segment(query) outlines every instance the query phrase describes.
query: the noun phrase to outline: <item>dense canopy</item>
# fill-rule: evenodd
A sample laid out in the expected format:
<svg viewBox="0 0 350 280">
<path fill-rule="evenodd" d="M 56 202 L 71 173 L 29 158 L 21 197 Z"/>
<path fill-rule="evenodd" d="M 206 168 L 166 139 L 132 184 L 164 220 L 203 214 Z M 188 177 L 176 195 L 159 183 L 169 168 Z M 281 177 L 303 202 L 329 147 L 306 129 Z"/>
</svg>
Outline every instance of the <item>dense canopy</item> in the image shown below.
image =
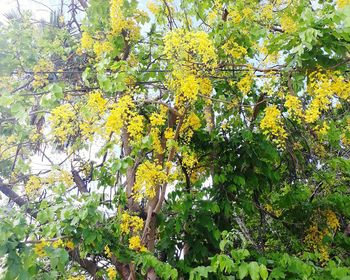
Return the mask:
<svg viewBox="0 0 350 280">
<path fill-rule="evenodd" d="M 1 277 L 8 280 L 43 279 L 121 279 L 125 280 L 148 279 L 263 279 L 350 279 L 350 35 L 350 0 L 274 0 L 152 0 L 148 1 L 124 0 L 60 0 L 58 6 L 45 5 L 51 12 L 50 21 L 38 20 L 18 3 L 18 10 L 7 14 L 0 28 L 0 251 Z"/>
</svg>

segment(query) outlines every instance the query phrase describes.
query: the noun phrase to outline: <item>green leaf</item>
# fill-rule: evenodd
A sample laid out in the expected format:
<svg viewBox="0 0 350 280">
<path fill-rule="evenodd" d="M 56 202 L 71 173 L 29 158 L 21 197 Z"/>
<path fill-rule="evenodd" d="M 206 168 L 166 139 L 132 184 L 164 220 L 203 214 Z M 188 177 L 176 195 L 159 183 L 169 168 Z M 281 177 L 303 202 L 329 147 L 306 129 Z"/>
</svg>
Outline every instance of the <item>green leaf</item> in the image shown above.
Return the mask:
<svg viewBox="0 0 350 280">
<path fill-rule="evenodd" d="M 252 280 L 258 280 L 260 277 L 259 271 L 260 273 L 260 268 L 257 262 L 250 262 L 248 266 L 249 274 L 251 276 Z"/>
<path fill-rule="evenodd" d="M 268 272 L 266 266 L 263 264 L 261 264 L 260 267 L 260 275 L 263 280 L 266 280 L 268 277 Z"/>
<path fill-rule="evenodd" d="M 49 89 L 52 93 L 55 98 L 57 99 L 61 99 L 65 96 L 64 95 L 62 87 L 57 84 L 52 84 L 54 85 L 51 85 Z"/>
<path fill-rule="evenodd" d="M 248 275 L 248 264 L 245 262 L 241 263 L 241 264 L 238 269 L 238 273 L 239 279 L 242 279 Z"/>
</svg>

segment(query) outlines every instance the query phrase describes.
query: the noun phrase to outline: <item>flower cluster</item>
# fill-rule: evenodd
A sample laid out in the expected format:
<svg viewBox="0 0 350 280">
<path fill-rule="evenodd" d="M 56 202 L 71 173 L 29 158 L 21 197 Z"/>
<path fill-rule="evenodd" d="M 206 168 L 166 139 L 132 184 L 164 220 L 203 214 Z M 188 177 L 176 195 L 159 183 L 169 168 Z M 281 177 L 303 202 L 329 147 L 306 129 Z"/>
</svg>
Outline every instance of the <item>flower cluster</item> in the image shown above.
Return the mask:
<svg viewBox="0 0 350 280">
<path fill-rule="evenodd" d="M 283 126 L 283 122 L 281 118 L 281 113 L 279 109 L 278 109 L 276 105 L 271 105 L 265 109 L 265 115 L 261 121 L 260 123 L 260 127 L 265 135 L 268 135 L 268 137 L 273 137 L 272 141 L 276 143 L 278 146 L 283 147 L 287 134 Z"/>
<path fill-rule="evenodd" d="M 142 246 L 141 240 L 139 236 L 132 236 L 129 240 L 129 249 L 130 249 L 138 251 L 143 252 L 147 251 L 146 247 L 143 244 Z"/>
<path fill-rule="evenodd" d="M 47 72 L 50 72 L 54 70 L 54 66 L 51 61 L 42 59 L 40 59 L 37 64 L 33 67 L 34 77 L 33 86 L 34 88 L 38 88 L 42 87 L 46 85 L 48 81 L 49 73 Z"/>
<path fill-rule="evenodd" d="M 88 32 L 84 31 L 82 34 L 81 39 L 81 45 L 82 49 L 87 50 L 91 49 L 93 47 L 94 43 L 94 41 L 90 34 Z"/>
<path fill-rule="evenodd" d="M 62 143 L 66 141 L 71 134 L 72 136 L 75 132 L 75 127 L 74 122 L 76 118 L 76 113 L 72 105 L 68 103 L 59 106 L 55 108 L 51 111 L 51 117 L 50 115 L 49 120 L 51 123 L 51 127 L 53 131 L 53 134 L 58 141 Z"/>
<path fill-rule="evenodd" d="M 38 190 L 42 187 L 42 183 L 40 178 L 36 176 L 31 176 L 28 181 L 25 187 L 25 192 L 29 195 Z"/>
<path fill-rule="evenodd" d="M 283 15 L 280 20 L 281 28 L 287 33 L 293 33 L 297 31 L 298 29 L 298 27 L 295 20 L 293 20 L 290 16 L 286 15 Z"/>
<path fill-rule="evenodd" d="M 339 8 L 343 8 L 347 6 L 348 5 L 350 5 L 350 0 L 338 0 L 336 1 L 337 3 L 337 7 Z"/>
<path fill-rule="evenodd" d="M 227 41 L 222 47 L 222 49 L 226 55 L 230 55 L 231 56 L 235 59 L 239 59 L 244 58 L 245 55 L 247 55 L 247 49 L 235 42 L 231 40 Z"/>
<path fill-rule="evenodd" d="M 254 81 L 252 75 L 248 74 L 249 75 L 244 76 L 237 84 L 238 89 L 244 94 L 248 94 L 252 87 Z"/>
<path fill-rule="evenodd" d="M 144 117 L 141 115 L 136 115 L 132 117 L 131 117 L 128 124 L 127 129 L 130 136 L 132 140 L 136 142 L 140 141 L 143 135 L 144 127 Z"/>
<path fill-rule="evenodd" d="M 332 97 L 337 97 L 344 100 L 348 101 L 350 97 L 350 91 L 349 82 L 344 80 L 346 79 L 338 73 L 334 71 L 328 71 L 324 72 L 320 71 L 315 71 L 309 75 L 309 79 L 308 90 L 309 94 L 313 97 L 305 113 L 305 121 L 308 123 L 313 123 L 317 121 L 320 117 L 322 112 L 328 111 L 332 105 Z"/>
<path fill-rule="evenodd" d="M 53 185 L 57 183 L 61 183 L 66 187 L 70 187 L 75 184 L 74 183 L 71 173 L 65 170 L 54 170 L 46 177 L 41 179 L 43 183 L 51 185 Z"/>
<path fill-rule="evenodd" d="M 114 106 L 110 114 L 107 119 L 106 124 L 106 129 L 108 134 L 112 132 L 117 134 L 118 136 L 120 133 L 120 131 L 127 122 L 129 121 L 130 117 L 135 115 L 134 108 L 135 110 L 135 105 L 130 95 L 126 95 L 122 97 L 118 100 L 118 101 Z"/>
<path fill-rule="evenodd" d="M 71 276 L 67 279 L 70 280 L 84 280 L 87 278 L 83 275 L 79 275 L 77 276 Z"/>
<path fill-rule="evenodd" d="M 193 66 L 193 64 L 197 63 L 206 65 L 215 66 L 217 62 L 217 58 L 215 50 L 213 43 L 209 38 L 208 34 L 202 31 L 188 31 L 184 29 L 177 29 L 168 33 L 164 38 L 165 47 L 164 45 L 164 52 L 167 58 L 173 63 L 179 65 L 185 65 L 189 67 Z"/>
<path fill-rule="evenodd" d="M 191 103 L 197 100 L 199 93 L 206 95 L 210 95 L 212 88 L 210 80 L 202 77 L 201 73 L 206 70 L 214 69 L 217 65 L 217 57 L 214 45 L 207 33 L 200 31 L 189 31 L 182 29 L 177 29 L 170 32 L 164 37 L 164 53 L 173 65 L 173 69 L 167 83 L 168 87 L 175 92 L 175 104 L 181 109 L 183 108 L 185 103 Z"/>
<path fill-rule="evenodd" d="M 103 114 L 106 110 L 107 102 L 107 100 L 103 98 L 102 93 L 101 91 L 97 90 L 92 92 L 88 95 L 87 106 L 89 109 L 90 110 L 99 114 Z"/>
<path fill-rule="evenodd" d="M 95 40 L 93 47 L 94 53 L 95 53 L 97 57 L 101 57 L 103 54 L 112 52 L 113 51 L 113 47 L 111 43 L 108 41 L 101 41 L 97 40 L 96 42 Z"/>
<path fill-rule="evenodd" d="M 121 229 L 122 233 L 127 234 L 131 233 L 129 232 L 131 231 L 135 233 L 139 232 L 143 228 L 144 224 L 144 222 L 140 217 L 131 215 L 130 215 L 126 212 L 122 214 L 121 221 Z"/>
<path fill-rule="evenodd" d="M 298 123 L 303 118 L 302 105 L 302 104 L 298 97 L 293 95 L 287 95 L 286 97 L 285 106 L 287 109 L 287 111 L 291 118 L 297 121 Z"/>
<path fill-rule="evenodd" d="M 199 117 L 193 112 L 191 112 L 185 119 L 182 126 L 181 127 L 180 132 L 180 136 L 182 137 L 188 142 L 192 139 L 194 132 L 198 130 L 201 126 L 201 121 Z"/>
<path fill-rule="evenodd" d="M 104 250 L 105 255 L 109 258 L 113 257 L 112 256 L 112 253 L 108 245 L 105 245 Z"/>
<path fill-rule="evenodd" d="M 128 31 L 128 36 L 124 38 L 127 40 L 136 40 L 139 36 L 140 31 L 139 28 L 134 19 L 130 18 L 125 18 L 122 8 L 123 8 L 124 0 L 111 0 L 110 3 L 110 17 L 111 31 L 112 35 L 119 35 L 124 31 Z M 135 11 L 135 18 L 139 18 L 143 17 L 143 13 L 141 11 L 137 11 L 136 13 Z"/>
<path fill-rule="evenodd" d="M 323 263 L 329 260 L 329 255 L 328 248 L 326 244 L 324 244 L 324 239 L 326 236 L 330 236 L 338 230 L 340 226 L 339 221 L 335 213 L 331 210 L 328 209 L 320 212 L 320 214 L 307 230 L 306 235 L 304 239 L 305 243 L 314 251 L 319 252 L 320 256 L 320 261 Z"/>
<path fill-rule="evenodd" d="M 117 273 L 116 269 L 114 268 L 116 267 L 108 267 L 107 270 L 107 275 L 109 280 L 113 280 L 116 279 Z"/>
<path fill-rule="evenodd" d="M 269 20 L 273 18 L 273 5 L 271 4 L 267 4 L 265 5 L 264 5 L 261 11 L 261 18 L 267 20 Z"/>
<path fill-rule="evenodd" d="M 136 179 L 133 188 L 134 197 L 137 199 L 143 198 L 143 193 L 147 198 L 151 198 L 155 197 L 157 188 L 166 181 L 167 177 L 161 165 L 160 165 L 147 160 L 140 164 L 136 172 Z"/>
<path fill-rule="evenodd" d="M 141 240 L 138 234 L 142 229 L 144 226 L 144 222 L 140 217 L 128 214 L 129 213 L 124 212 L 122 215 L 121 220 L 121 231 L 122 233 L 127 235 L 131 233 L 132 233 L 132 235 L 129 239 L 129 247 L 130 249 L 143 252 L 147 250 L 146 247 L 141 244 Z"/>
<path fill-rule="evenodd" d="M 35 244 L 34 248 L 34 252 L 37 256 L 41 257 L 45 257 L 46 255 L 45 248 L 49 246 L 50 245 L 49 242 L 45 241 L 41 241 L 41 242 Z"/>
<path fill-rule="evenodd" d="M 117 35 L 119 35 L 126 26 L 127 22 L 126 22 L 122 11 L 122 7 L 124 0 L 111 0 L 110 3 L 110 20 L 111 24 L 112 34 Z"/>
</svg>

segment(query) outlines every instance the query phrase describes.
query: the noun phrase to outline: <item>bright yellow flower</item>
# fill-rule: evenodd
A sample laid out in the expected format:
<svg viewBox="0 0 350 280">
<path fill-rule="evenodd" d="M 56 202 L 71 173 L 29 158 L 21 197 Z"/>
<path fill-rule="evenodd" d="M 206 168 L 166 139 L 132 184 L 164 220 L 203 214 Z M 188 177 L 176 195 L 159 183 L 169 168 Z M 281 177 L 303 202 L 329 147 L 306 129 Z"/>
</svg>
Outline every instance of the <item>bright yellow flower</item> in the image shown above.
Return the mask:
<svg viewBox="0 0 350 280">
<path fill-rule="evenodd" d="M 74 243 L 70 240 L 65 243 L 65 247 L 66 247 L 71 250 L 75 249 L 74 248 Z"/>
<path fill-rule="evenodd" d="M 110 17 L 112 32 L 112 34 L 119 35 L 126 26 L 127 21 L 126 23 L 122 10 L 123 0 L 111 0 L 110 3 Z"/>
<path fill-rule="evenodd" d="M 52 243 L 53 248 L 56 248 L 63 247 L 64 244 L 62 240 L 60 239 L 57 240 Z"/>
<path fill-rule="evenodd" d="M 45 257 L 46 255 L 45 248 L 49 246 L 49 243 L 45 241 L 41 241 L 43 242 L 36 243 L 34 247 L 34 252 L 37 256 L 41 257 Z"/>
<path fill-rule="evenodd" d="M 285 105 L 286 108 L 291 117 L 299 122 L 303 117 L 302 106 L 301 102 L 298 98 L 297 96 L 291 95 L 287 95 Z"/>
<path fill-rule="evenodd" d="M 249 75 L 244 76 L 237 84 L 238 89 L 244 94 L 248 94 L 252 87 L 254 81 L 252 75 L 248 74 Z"/>
<path fill-rule="evenodd" d="M 141 198 L 143 193 L 148 198 L 153 198 L 156 194 L 156 189 L 162 184 L 166 181 L 167 177 L 165 173 L 162 169 L 162 166 L 151 162 L 148 160 L 140 164 L 136 172 L 136 178 L 135 183 L 133 189 L 134 195 L 137 199 Z"/>
<path fill-rule="evenodd" d="M 134 233 L 136 233 L 142 230 L 144 225 L 144 221 L 139 217 L 137 216 L 129 215 L 129 214 L 125 212 L 122 214 L 121 221 L 121 232 L 125 234 L 129 234 L 131 230 Z"/>
<path fill-rule="evenodd" d="M 128 132 L 132 140 L 136 142 L 140 141 L 143 135 L 144 127 L 144 117 L 141 115 L 137 115 L 130 118 L 129 123 L 127 127 Z"/>
<path fill-rule="evenodd" d="M 111 280 L 112 280 L 116 279 L 117 273 L 116 269 L 114 268 L 116 267 L 108 267 L 107 270 L 108 279 Z"/>
<path fill-rule="evenodd" d="M 106 111 L 107 101 L 107 100 L 103 98 L 102 93 L 101 91 L 97 90 L 92 92 L 88 95 L 87 106 L 92 112 L 97 112 L 98 114 L 102 114 Z"/>
<path fill-rule="evenodd" d="M 31 176 L 28 181 L 25 187 L 25 192 L 28 194 L 26 195 L 30 195 L 34 192 L 38 190 L 42 187 L 42 183 L 40 177 L 35 176 Z"/>
<path fill-rule="evenodd" d="M 272 137 L 272 141 L 276 143 L 279 146 L 283 147 L 287 134 L 283 126 L 283 123 L 281 117 L 281 113 L 279 109 L 278 109 L 276 105 L 271 105 L 265 109 L 265 115 L 263 119 L 262 119 L 260 123 L 260 127 L 265 135 L 268 135 L 268 137 Z"/>
<path fill-rule="evenodd" d="M 88 32 L 84 32 L 82 33 L 81 42 L 81 46 L 83 49 L 88 50 L 92 48 L 94 44 L 94 40 L 93 39 Z"/>
<path fill-rule="evenodd" d="M 223 50 L 226 55 L 230 55 L 235 59 L 239 59 L 244 58 L 245 55 L 247 55 L 247 50 L 243 46 L 237 45 L 239 44 L 231 40 L 227 41 L 222 47 Z"/>
<path fill-rule="evenodd" d="M 111 112 L 107 119 L 106 126 L 107 133 L 109 134 L 113 132 L 119 135 L 122 128 L 127 122 L 131 116 L 135 115 L 134 108 L 135 110 L 135 105 L 130 95 L 125 95 L 119 99 L 117 103 L 111 111 Z"/>
<path fill-rule="evenodd" d="M 112 253 L 108 245 L 105 245 L 104 250 L 104 252 L 108 258 L 111 258 L 112 257 Z"/>
<path fill-rule="evenodd" d="M 293 33 L 297 31 L 298 27 L 295 20 L 291 18 L 291 17 L 287 15 L 283 15 L 281 19 L 280 18 L 280 23 L 283 30 L 287 33 Z"/>
<path fill-rule="evenodd" d="M 129 240 L 129 248 L 133 250 L 144 252 L 147 251 L 146 247 L 141 244 L 141 240 L 139 236 L 132 236 Z"/>
<path fill-rule="evenodd" d="M 344 8 L 345 6 L 350 5 L 350 0 L 339 0 L 335 1 L 337 2 L 337 7 L 340 8 Z"/>
</svg>

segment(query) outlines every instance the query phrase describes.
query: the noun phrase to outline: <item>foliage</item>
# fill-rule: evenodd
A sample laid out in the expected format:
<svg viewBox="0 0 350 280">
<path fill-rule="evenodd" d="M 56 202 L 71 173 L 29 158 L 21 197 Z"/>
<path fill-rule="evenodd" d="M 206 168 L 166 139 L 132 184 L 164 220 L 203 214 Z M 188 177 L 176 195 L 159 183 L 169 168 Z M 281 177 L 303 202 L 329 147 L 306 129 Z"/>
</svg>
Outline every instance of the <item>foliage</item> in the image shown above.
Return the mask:
<svg viewBox="0 0 350 280">
<path fill-rule="evenodd" d="M 0 26 L 0 190 L 3 195 L 0 213 L 0 260 L 4 279 L 261 279 L 350 279 L 350 195 L 350 114 L 349 56 L 350 50 L 350 4 L 348 0 L 326 1 L 286 0 L 260 1 L 196 0 L 162 1 L 110 0 L 80 0 L 62 4 L 69 7 L 69 13 L 59 10 L 52 13 L 50 22 L 34 22 L 31 13 L 20 10 Z"/>
</svg>

